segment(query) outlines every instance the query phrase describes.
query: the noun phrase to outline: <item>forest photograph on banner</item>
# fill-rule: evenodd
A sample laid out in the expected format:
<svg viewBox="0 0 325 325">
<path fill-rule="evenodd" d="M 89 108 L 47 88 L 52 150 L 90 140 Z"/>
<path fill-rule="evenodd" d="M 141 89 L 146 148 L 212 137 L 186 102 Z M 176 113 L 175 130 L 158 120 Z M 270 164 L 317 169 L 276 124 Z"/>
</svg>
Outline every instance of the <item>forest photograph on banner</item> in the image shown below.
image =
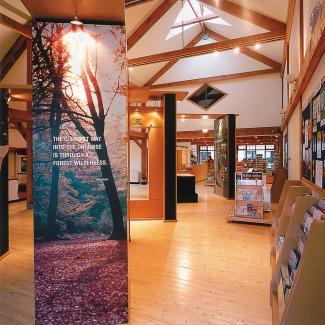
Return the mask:
<svg viewBox="0 0 325 325">
<path fill-rule="evenodd" d="M 125 28 L 121 26 L 88 24 L 76 26 L 68 23 L 58 23 L 37 21 L 33 25 L 33 155 L 35 255 L 35 274 L 36 324 L 123 324 L 128 322 L 127 234 L 127 116 L 126 95 L 127 77 Z"/>
</svg>

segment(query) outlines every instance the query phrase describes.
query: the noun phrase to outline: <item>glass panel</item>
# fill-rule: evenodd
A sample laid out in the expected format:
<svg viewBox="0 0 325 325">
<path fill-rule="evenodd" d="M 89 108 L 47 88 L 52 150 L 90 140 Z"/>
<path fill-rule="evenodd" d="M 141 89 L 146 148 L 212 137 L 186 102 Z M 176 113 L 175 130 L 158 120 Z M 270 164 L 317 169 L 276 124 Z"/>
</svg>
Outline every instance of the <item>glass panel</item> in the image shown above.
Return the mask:
<svg viewBox="0 0 325 325">
<path fill-rule="evenodd" d="M 263 150 L 261 149 L 265 149 L 265 145 L 256 145 L 256 149 Z"/>
<path fill-rule="evenodd" d="M 266 149 L 274 149 L 274 145 L 266 145 Z"/>
<path fill-rule="evenodd" d="M 255 145 L 247 145 L 247 150 L 255 150 Z"/>
<path fill-rule="evenodd" d="M 244 149 L 246 149 L 246 145 L 239 145 L 238 148 L 239 150 Z"/>
<path fill-rule="evenodd" d="M 265 150 L 256 150 L 256 155 L 262 155 L 262 158 L 265 159 Z"/>
<path fill-rule="evenodd" d="M 256 153 L 254 149 L 254 151 L 250 150 L 247 150 L 247 159 L 255 159 L 256 157 Z"/>
<path fill-rule="evenodd" d="M 237 157 L 238 161 L 242 161 L 242 160 L 246 159 L 246 150 L 238 150 L 238 154 Z"/>
<path fill-rule="evenodd" d="M 188 100 L 198 105 L 202 108 L 206 110 L 207 110 L 214 104 L 225 96 L 227 94 L 219 90 L 208 85 L 204 85 L 204 86 L 200 88 L 188 98 Z"/>
</svg>

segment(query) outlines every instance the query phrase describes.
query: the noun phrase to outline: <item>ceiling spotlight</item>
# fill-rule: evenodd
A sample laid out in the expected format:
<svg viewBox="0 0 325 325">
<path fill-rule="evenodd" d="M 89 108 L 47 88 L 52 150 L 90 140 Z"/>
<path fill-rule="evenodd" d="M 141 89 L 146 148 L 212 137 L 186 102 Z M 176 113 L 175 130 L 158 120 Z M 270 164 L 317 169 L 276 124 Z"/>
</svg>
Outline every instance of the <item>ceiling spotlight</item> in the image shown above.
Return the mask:
<svg viewBox="0 0 325 325">
<path fill-rule="evenodd" d="M 77 13 L 77 10 L 75 10 L 75 14 L 73 20 L 70 21 L 70 24 L 74 26 L 79 27 L 83 25 L 83 24 L 80 20 Z"/>
<path fill-rule="evenodd" d="M 203 134 L 204 133 L 208 133 L 208 129 L 202 129 Z"/>
<path fill-rule="evenodd" d="M 234 53 L 237 54 L 240 52 L 240 49 L 237 45 L 234 49 Z"/>
<path fill-rule="evenodd" d="M 185 115 L 183 114 L 180 116 L 183 118 L 185 118 Z"/>
<path fill-rule="evenodd" d="M 256 49 L 254 50 L 259 50 L 261 48 L 261 44 L 260 43 L 256 43 L 254 47 Z"/>
<path fill-rule="evenodd" d="M 129 71 L 133 71 L 134 68 L 131 66 L 130 68 L 129 66 Z"/>
<path fill-rule="evenodd" d="M 207 120 L 208 118 L 208 116 L 207 115 L 203 115 L 202 118 L 203 119 Z"/>
</svg>

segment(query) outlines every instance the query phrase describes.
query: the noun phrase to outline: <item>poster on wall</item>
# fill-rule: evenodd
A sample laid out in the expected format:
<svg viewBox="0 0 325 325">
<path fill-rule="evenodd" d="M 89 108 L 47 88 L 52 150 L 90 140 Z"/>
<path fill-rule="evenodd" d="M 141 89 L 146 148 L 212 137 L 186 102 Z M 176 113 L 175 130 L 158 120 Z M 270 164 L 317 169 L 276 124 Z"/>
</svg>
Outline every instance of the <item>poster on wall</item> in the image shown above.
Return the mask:
<svg viewBox="0 0 325 325">
<path fill-rule="evenodd" d="M 317 92 L 310 100 L 308 104 L 302 112 L 302 156 L 302 176 L 321 188 L 325 189 L 325 177 L 324 173 L 325 167 L 325 104 L 325 84 L 323 83 L 321 88 Z"/>
<path fill-rule="evenodd" d="M 303 122 L 302 131 L 302 165 L 302 173 L 303 177 L 309 180 L 311 179 L 312 163 L 311 154 L 312 150 L 311 146 L 312 142 L 312 126 L 310 112 L 310 105 L 308 104 L 304 109 L 302 113 L 302 124 Z"/>
<path fill-rule="evenodd" d="M 8 140 L 8 93 L 6 89 L 0 89 L 0 258 L 6 254 L 9 250 L 9 236 L 8 203 L 8 150 L 9 152 Z"/>
<path fill-rule="evenodd" d="M 288 169 L 288 133 L 287 128 L 283 135 L 283 167 L 287 169 Z"/>
<path fill-rule="evenodd" d="M 87 24 L 79 27 L 70 24 L 38 21 L 33 24 L 33 140 L 35 263 L 35 305 L 36 324 L 123 324 L 128 322 L 127 233 L 126 229 L 127 201 L 127 145 L 125 138 L 127 130 L 126 85 L 127 80 L 126 65 L 125 28 L 120 26 Z"/>
</svg>

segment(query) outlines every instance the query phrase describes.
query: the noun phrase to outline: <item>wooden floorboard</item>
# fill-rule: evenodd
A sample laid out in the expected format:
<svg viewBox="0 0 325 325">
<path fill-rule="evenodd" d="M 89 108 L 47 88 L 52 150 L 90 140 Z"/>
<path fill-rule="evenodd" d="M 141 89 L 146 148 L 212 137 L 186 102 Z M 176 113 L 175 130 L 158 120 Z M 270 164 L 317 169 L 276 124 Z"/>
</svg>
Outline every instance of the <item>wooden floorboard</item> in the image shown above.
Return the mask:
<svg viewBox="0 0 325 325">
<path fill-rule="evenodd" d="M 269 303 L 269 287 L 270 277 L 269 252 L 270 246 L 269 242 L 270 228 L 256 225 L 228 223 L 227 218 L 233 207 L 234 202 L 214 195 L 212 188 L 198 185 L 200 200 L 198 204 L 178 204 L 178 223 L 165 223 L 161 221 L 134 221 L 131 225 L 132 241 L 129 248 L 130 300 L 130 325 L 201 325 L 271 325 L 271 309 Z M 11 229 L 11 252 L 0 264 L 0 325 L 26 325 L 33 324 L 33 257 L 32 234 L 32 212 L 26 210 L 24 201 L 11 205 L 10 225 Z"/>
</svg>

